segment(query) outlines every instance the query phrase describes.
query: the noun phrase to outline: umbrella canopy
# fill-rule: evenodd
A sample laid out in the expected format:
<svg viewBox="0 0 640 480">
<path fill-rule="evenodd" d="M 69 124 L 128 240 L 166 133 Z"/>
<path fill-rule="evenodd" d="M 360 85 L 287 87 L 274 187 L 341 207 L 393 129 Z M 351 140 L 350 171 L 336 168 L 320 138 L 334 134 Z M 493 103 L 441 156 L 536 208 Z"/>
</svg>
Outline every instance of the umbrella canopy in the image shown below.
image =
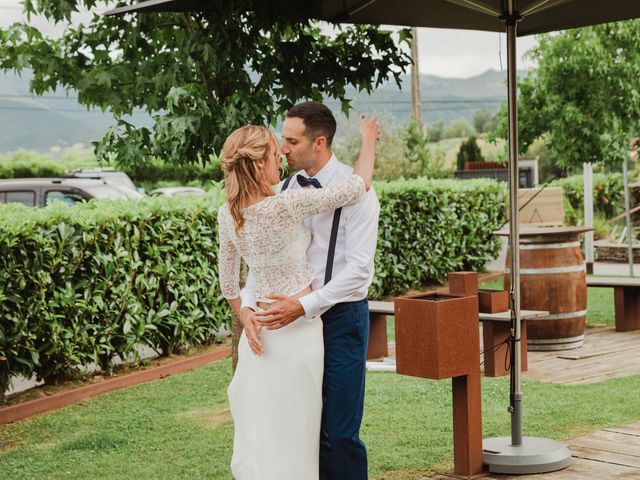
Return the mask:
<svg viewBox="0 0 640 480">
<path fill-rule="evenodd" d="M 504 24 L 500 17 L 506 10 L 505 0 L 307 0 L 309 7 L 309 16 L 316 19 L 342 23 L 362 23 L 479 30 L 504 32 Z M 516 0 L 515 5 L 516 11 L 521 18 L 517 34 L 521 36 L 640 17 L 640 2 L 627 0 Z M 148 0 L 129 6 L 107 11 L 107 15 L 149 11 L 166 12 L 198 11 L 206 10 L 209 0 Z"/>
<path fill-rule="evenodd" d="M 509 226 L 512 328 L 510 341 L 512 361 L 510 389 L 511 437 L 501 437 L 484 441 L 484 460 L 493 472 L 518 474 L 548 472 L 566 467 L 571 462 L 571 454 L 567 447 L 555 441 L 536 437 L 522 437 L 521 351 L 520 288 L 518 208 L 518 166 L 516 62 L 516 36 L 520 36 L 591 25 L 640 17 L 640 1 L 636 0 L 397 0 L 303 0 L 295 3 L 296 7 L 306 9 L 302 14 L 304 18 L 340 23 L 362 23 L 479 30 L 501 32 L 506 30 L 507 37 L 509 148 Z M 149 11 L 205 11 L 211 3 L 206 0 L 150 0 L 110 11 L 107 15 Z M 475 465 L 473 471 L 459 472 L 469 476 L 479 472 L 481 465 Z M 244 0 L 249 9 L 253 0 Z"/>
</svg>

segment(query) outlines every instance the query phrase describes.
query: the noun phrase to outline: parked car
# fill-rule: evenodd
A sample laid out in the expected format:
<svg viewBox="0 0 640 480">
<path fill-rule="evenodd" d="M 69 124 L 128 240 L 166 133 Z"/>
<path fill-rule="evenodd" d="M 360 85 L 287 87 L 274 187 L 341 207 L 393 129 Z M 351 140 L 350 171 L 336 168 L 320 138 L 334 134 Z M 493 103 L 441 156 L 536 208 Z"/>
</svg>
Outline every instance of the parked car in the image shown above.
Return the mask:
<svg viewBox="0 0 640 480">
<path fill-rule="evenodd" d="M 74 170 L 66 171 L 64 177 L 67 178 L 79 178 L 103 180 L 106 184 L 126 187 L 140 192 L 144 194 L 144 190 L 137 187 L 128 175 L 124 172 L 118 171 L 111 167 L 85 167 Z"/>
<path fill-rule="evenodd" d="M 69 204 L 73 204 L 95 198 L 122 199 L 138 200 L 142 198 L 142 194 L 127 187 L 106 184 L 103 180 L 91 179 L 61 178 L 29 178 L 25 179 L 8 179 L 0 180 L 0 204 L 13 203 L 21 203 L 27 206 L 43 207 L 55 200 L 63 201 Z"/>
<path fill-rule="evenodd" d="M 177 186 L 175 187 L 165 187 L 152 190 L 149 194 L 152 196 L 176 196 L 197 195 L 201 195 L 206 192 L 201 188 L 195 187 Z"/>
</svg>

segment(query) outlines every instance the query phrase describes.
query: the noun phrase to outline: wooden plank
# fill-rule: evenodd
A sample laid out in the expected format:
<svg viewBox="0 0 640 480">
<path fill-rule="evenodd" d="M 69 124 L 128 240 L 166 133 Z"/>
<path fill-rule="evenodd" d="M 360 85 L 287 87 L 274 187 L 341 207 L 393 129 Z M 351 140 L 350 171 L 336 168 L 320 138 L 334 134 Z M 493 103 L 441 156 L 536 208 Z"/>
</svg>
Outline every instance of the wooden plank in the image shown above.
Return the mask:
<svg viewBox="0 0 640 480">
<path fill-rule="evenodd" d="M 636 457 L 640 457 L 640 437 L 637 436 L 605 431 L 599 431 L 591 434 L 573 439 L 568 443 L 575 446 L 608 452 L 632 456 Z"/>
<path fill-rule="evenodd" d="M 625 453 L 620 447 L 620 442 L 625 440 L 629 435 L 625 433 L 609 432 L 607 430 L 621 430 L 627 432 L 632 432 L 634 437 L 639 436 L 635 442 L 640 442 L 640 422 L 633 424 L 615 427 L 576 438 L 568 442 L 573 456 L 572 463 L 565 469 L 554 472 L 526 476 L 526 480 L 581 480 L 592 479 L 596 480 L 613 479 L 640 479 L 640 456 L 634 454 L 633 445 L 627 448 L 632 454 Z M 510 475 L 490 474 L 484 479 L 489 480 L 520 480 L 525 477 L 518 475 Z M 455 476 L 445 475 L 435 475 L 431 480 L 454 480 Z M 589 442 L 593 447 L 585 446 Z M 430 480 L 425 477 L 420 480 Z"/>
<path fill-rule="evenodd" d="M 528 352 L 529 371 L 525 374 L 526 378 L 534 379 L 551 383 L 564 384 L 579 384 L 592 383 L 606 379 L 626 376 L 640 373 L 640 351 L 637 347 L 640 340 L 640 331 L 616 333 L 612 327 L 587 328 L 585 332 L 585 344 L 582 348 L 568 351 L 550 352 Z"/>
<path fill-rule="evenodd" d="M 640 331 L 615 333 L 612 329 L 604 334 L 596 333 L 590 336 L 588 331 L 584 345 L 580 348 L 574 350 L 562 351 L 558 358 L 573 359 L 582 359 L 605 354 L 618 353 L 627 350 L 638 350 L 638 343 L 640 340 Z"/>
<path fill-rule="evenodd" d="M 605 431 L 609 431 L 621 433 L 629 435 L 635 435 L 640 436 L 640 422 L 636 423 L 622 426 L 618 426 L 604 429 Z"/>
<path fill-rule="evenodd" d="M 586 283 L 588 287 L 612 287 L 619 286 L 640 287 L 640 278 L 635 277 L 633 278 L 629 277 L 625 277 L 587 276 Z"/>
<path fill-rule="evenodd" d="M 506 312 L 492 313 L 480 313 L 478 318 L 482 321 L 511 321 L 511 311 L 504 311 Z M 530 319 L 543 316 L 549 315 L 549 311 L 527 310 L 520 310 L 520 316 L 522 320 Z"/>
<path fill-rule="evenodd" d="M 570 446 L 573 457 L 613 464 L 626 466 L 640 469 L 640 457 L 621 454 L 620 453 L 598 450 L 591 449 L 575 445 Z"/>
<path fill-rule="evenodd" d="M 531 478 L 537 480 L 583 480 L 587 479 L 602 480 L 606 480 L 618 478 L 623 478 L 627 479 L 638 478 L 640 472 L 637 468 L 609 463 L 579 458 L 574 457 L 571 465 L 565 469 L 560 471 L 544 474 L 536 475 L 531 477 L 527 476 L 527 479 Z"/>
<path fill-rule="evenodd" d="M 623 368 L 617 367 L 617 365 L 624 364 L 629 361 L 628 357 L 621 356 L 618 361 L 603 365 L 589 366 L 586 369 L 584 364 L 578 368 L 574 367 L 567 367 L 563 369 L 564 371 L 559 370 L 557 373 L 552 372 L 545 375 L 543 374 L 539 379 L 543 381 L 560 384 L 581 384 L 594 383 L 602 380 L 632 375 L 640 373 L 640 365 L 629 365 Z"/>
<path fill-rule="evenodd" d="M 599 480 L 606 480 L 620 478 L 628 479 L 639 478 L 640 470 L 634 467 L 627 466 L 574 457 L 571 464 L 565 469 L 554 472 L 532 475 L 507 475 L 491 474 L 484 478 L 487 480 L 522 480 L 526 477 L 526 480 L 584 480 L 588 479 Z"/>
<path fill-rule="evenodd" d="M 380 313 L 384 314 L 393 315 L 394 313 L 394 302 L 378 301 L 368 301 L 370 313 Z"/>
<path fill-rule="evenodd" d="M 570 360 L 579 360 L 608 355 L 613 353 L 610 345 L 601 345 L 597 348 L 585 349 L 584 345 L 581 349 L 576 349 L 576 353 L 562 353 L 558 358 Z M 637 351 L 638 348 L 637 341 L 635 345 L 621 346 L 618 347 L 616 353 L 627 351 Z"/>
</svg>

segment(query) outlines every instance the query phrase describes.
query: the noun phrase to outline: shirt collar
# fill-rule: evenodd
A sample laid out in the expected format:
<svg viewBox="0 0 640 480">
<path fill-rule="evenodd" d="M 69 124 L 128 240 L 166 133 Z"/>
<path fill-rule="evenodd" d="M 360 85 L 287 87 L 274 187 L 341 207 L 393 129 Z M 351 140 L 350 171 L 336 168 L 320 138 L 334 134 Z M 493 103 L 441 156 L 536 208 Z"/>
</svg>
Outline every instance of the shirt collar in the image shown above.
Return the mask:
<svg viewBox="0 0 640 480">
<path fill-rule="evenodd" d="M 311 178 L 314 178 L 318 180 L 322 186 L 326 186 L 333 175 L 338 162 L 334 153 L 329 160 L 315 176 Z M 305 171 L 299 172 L 306 177 L 310 178 Z"/>
</svg>

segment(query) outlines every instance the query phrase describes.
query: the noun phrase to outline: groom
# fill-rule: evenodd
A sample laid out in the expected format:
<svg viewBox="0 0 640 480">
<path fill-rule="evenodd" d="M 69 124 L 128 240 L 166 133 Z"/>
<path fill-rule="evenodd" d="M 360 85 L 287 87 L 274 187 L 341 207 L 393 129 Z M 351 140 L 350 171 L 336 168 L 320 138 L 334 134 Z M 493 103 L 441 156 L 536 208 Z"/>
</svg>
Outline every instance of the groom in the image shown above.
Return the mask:
<svg viewBox="0 0 640 480">
<path fill-rule="evenodd" d="M 369 332 L 369 318 L 367 292 L 372 280 L 378 221 L 380 207 L 375 193 L 372 187 L 359 203 L 306 219 L 305 224 L 312 234 L 312 241 L 306 254 L 315 276 L 312 286 L 313 292 L 300 298 L 276 296 L 270 298 L 277 300 L 268 311 L 255 313 L 255 296 L 250 275 L 242 295 L 243 303 L 242 314 L 243 320 L 252 319 L 258 324 L 271 329 L 282 328 L 303 315 L 308 321 L 319 314 L 323 322 L 324 350 L 323 408 L 320 447 L 320 480 L 367 480 L 367 458 L 365 446 L 358 436 L 363 413 L 366 355 Z M 336 122 L 331 112 L 325 105 L 315 102 L 305 102 L 293 106 L 288 112 L 283 125 L 282 153 L 286 156 L 290 169 L 299 173 L 284 182 L 280 188 L 320 188 L 350 178 L 353 169 L 338 161 L 330 148 L 336 129 Z"/>
</svg>

